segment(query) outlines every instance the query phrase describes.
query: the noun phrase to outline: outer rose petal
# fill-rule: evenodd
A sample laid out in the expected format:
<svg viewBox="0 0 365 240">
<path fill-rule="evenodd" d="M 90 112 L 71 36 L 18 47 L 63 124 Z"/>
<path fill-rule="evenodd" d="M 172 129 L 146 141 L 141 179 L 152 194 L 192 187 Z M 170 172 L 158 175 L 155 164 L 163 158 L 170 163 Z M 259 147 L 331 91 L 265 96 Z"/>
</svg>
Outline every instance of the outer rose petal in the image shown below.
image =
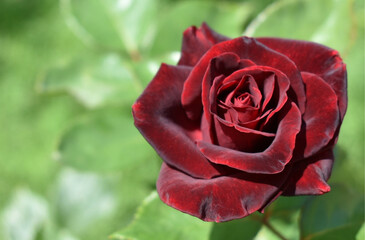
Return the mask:
<svg viewBox="0 0 365 240">
<path fill-rule="evenodd" d="M 293 169 L 288 180 L 287 180 L 289 184 L 283 194 L 288 196 L 297 195 L 320 195 L 330 191 L 330 186 L 326 183 L 330 176 L 333 164 L 334 158 L 332 149 L 330 149 L 309 158 L 303 161 L 298 162 L 293 164 Z"/>
<path fill-rule="evenodd" d="M 256 64 L 271 67 L 279 70 L 285 74 L 291 82 L 291 88 L 288 94 L 294 101 L 296 101 L 302 113 L 305 111 L 305 91 L 303 82 L 300 74 L 294 62 L 284 55 L 269 48 L 252 38 L 242 37 L 214 45 L 199 61 L 195 66 L 184 84 L 184 87 L 181 99 L 183 106 L 186 111 L 189 118 L 193 119 L 197 119 L 201 117 L 202 110 L 201 101 L 202 83 L 205 72 L 210 63 L 210 60 L 226 52 L 233 52 L 238 55 L 241 59 L 248 59 L 252 61 Z"/>
<path fill-rule="evenodd" d="M 244 217 L 264 207 L 275 198 L 277 197 L 282 185 L 285 183 L 290 170 L 289 168 L 279 174 L 271 175 L 266 175 L 248 174 L 240 172 L 229 176 L 223 176 L 207 180 L 200 179 L 196 179 L 177 170 L 163 163 L 157 184 L 157 190 L 162 201 L 168 205 L 182 211 L 197 217 L 205 221 L 223 222 Z"/>
<path fill-rule="evenodd" d="M 203 23 L 199 29 L 194 26 L 190 27 L 184 31 L 183 38 L 182 48 L 181 53 L 182 54 L 180 59 L 178 65 L 194 66 L 210 47 L 217 43 L 231 39 L 221 35 L 212 30 L 206 23 Z"/>
<path fill-rule="evenodd" d="M 257 40 L 269 47 L 289 57 L 298 66 L 299 70 L 315 74 L 321 77 L 331 86 L 338 96 L 341 119 L 342 120 L 346 111 L 347 105 L 347 80 L 346 67 L 339 55 L 337 51 L 322 45 L 316 43 L 304 41 L 274 38 L 257 38 Z"/>
<path fill-rule="evenodd" d="M 296 136 L 300 129 L 301 123 L 301 114 L 298 108 L 295 104 L 292 103 L 287 105 L 289 109 L 287 111 L 286 115 L 280 121 L 276 135 L 272 143 L 265 151 L 252 153 L 242 152 L 211 144 L 207 142 L 201 141 L 198 142 L 198 146 L 204 155 L 212 162 L 219 164 L 221 164 L 250 173 L 265 174 L 275 174 L 284 170 L 286 164 L 291 160 L 293 149 L 294 149 Z"/>
<path fill-rule="evenodd" d="M 340 117 L 337 102 L 337 98 L 336 93 L 332 90 L 331 86 L 318 76 L 307 72 L 302 72 L 302 77 L 306 87 L 307 100 L 306 107 L 306 111 L 303 116 L 303 123 L 301 132 L 298 134 L 297 145 L 295 150 L 297 161 L 315 154 L 328 144 L 334 137 L 337 129 L 340 123 Z"/>
<path fill-rule="evenodd" d="M 181 106 L 180 99 L 183 83 L 191 69 L 190 67 L 178 66 L 170 66 L 163 63 L 159 71 L 140 97 L 132 107 L 136 126 L 147 140 L 154 148 L 164 161 L 197 178 L 211 178 L 221 174 L 218 166 L 210 162 L 204 157 L 196 146 L 195 140 L 201 139 L 200 123 L 189 120 L 186 116 Z"/>
</svg>

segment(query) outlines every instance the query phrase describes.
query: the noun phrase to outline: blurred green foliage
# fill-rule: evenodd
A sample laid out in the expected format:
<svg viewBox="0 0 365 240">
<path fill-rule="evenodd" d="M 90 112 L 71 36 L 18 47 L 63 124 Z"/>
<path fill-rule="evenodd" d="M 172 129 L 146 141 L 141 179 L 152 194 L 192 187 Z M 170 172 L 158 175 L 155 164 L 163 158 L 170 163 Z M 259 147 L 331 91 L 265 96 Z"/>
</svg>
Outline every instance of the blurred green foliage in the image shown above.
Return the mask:
<svg viewBox="0 0 365 240">
<path fill-rule="evenodd" d="M 115 239 L 164 239 L 168 240 L 183 239 L 241 239 L 280 239 L 273 228 L 289 239 L 364 239 L 364 2 L 360 0 L 233 0 L 229 1 L 115 0 L 62 0 L 58 1 L 40 0 L 1 0 L 0 5 L 0 120 L 1 130 L 0 141 L 0 240 L 52 240 L 105 239 L 109 236 Z M 154 189 L 161 161 L 133 126 L 130 106 L 152 78 L 161 62 L 176 63 L 181 44 L 182 32 L 191 25 L 199 25 L 204 21 L 221 34 L 234 37 L 244 34 L 252 36 L 275 36 L 316 41 L 339 50 L 347 65 L 349 105 L 336 150 L 336 161 L 330 183 L 333 191 L 320 197 L 281 197 L 262 214 L 254 214 L 247 218 L 220 224 L 206 223 L 168 207 L 159 201 Z"/>
</svg>

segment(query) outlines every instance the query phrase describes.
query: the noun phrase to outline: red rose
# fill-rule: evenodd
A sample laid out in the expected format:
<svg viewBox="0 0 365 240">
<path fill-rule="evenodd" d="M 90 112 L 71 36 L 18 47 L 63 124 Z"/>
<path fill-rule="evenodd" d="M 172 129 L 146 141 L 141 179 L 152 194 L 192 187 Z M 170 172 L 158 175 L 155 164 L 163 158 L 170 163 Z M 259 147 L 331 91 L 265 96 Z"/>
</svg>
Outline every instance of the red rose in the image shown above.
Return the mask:
<svg viewBox="0 0 365 240">
<path fill-rule="evenodd" d="M 157 184 L 157 190 L 163 202 L 177 209 L 207 221 L 226 221 L 244 217 L 256 211 L 261 211 L 280 195 L 316 195 L 328 192 L 330 188 L 326 182 L 330 175 L 334 159 L 333 150 L 347 106 L 346 68 L 337 51 L 315 43 L 295 40 L 272 38 L 256 38 L 242 37 L 231 39 L 217 34 L 204 23 L 200 28 L 190 27 L 184 33 L 181 57 L 177 67 L 163 64 L 152 81 L 133 106 L 135 125 L 164 161 Z"/>
</svg>

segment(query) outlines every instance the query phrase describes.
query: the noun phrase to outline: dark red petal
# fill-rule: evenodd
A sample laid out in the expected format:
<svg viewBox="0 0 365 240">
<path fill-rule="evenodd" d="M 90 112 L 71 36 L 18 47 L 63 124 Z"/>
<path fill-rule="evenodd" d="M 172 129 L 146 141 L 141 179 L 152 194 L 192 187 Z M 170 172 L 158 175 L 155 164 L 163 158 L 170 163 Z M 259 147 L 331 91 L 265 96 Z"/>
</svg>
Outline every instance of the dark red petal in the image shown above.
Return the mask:
<svg viewBox="0 0 365 240">
<path fill-rule="evenodd" d="M 202 99 L 205 113 L 209 109 L 209 105 L 212 105 L 215 100 L 218 96 L 215 95 L 218 93 L 221 82 L 225 83 L 238 81 L 236 79 L 241 79 L 245 76 L 251 76 L 246 80 L 249 81 L 255 79 L 255 86 L 259 85 L 264 95 L 264 101 L 263 105 L 265 106 L 271 101 L 272 97 L 275 87 L 277 88 L 277 99 L 272 100 L 276 102 L 275 107 L 270 116 L 279 111 L 287 100 L 287 95 L 286 93 L 289 88 L 290 83 L 288 78 L 281 72 L 279 70 L 264 66 L 252 66 L 236 71 L 226 78 L 218 77 L 211 83 L 214 86 L 206 86 L 208 80 L 204 79 L 203 86 Z M 260 79 L 259 80 L 260 76 L 265 76 L 265 79 Z M 261 93 L 259 93 L 259 98 L 261 98 Z M 274 86 L 276 82 L 277 86 Z M 259 79 L 254 78 L 256 77 Z"/>
<path fill-rule="evenodd" d="M 164 161 L 195 177 L 202 178 L 211 178 L 220 174 L 216 167 L 203 156 L 197 147 L 194 141 L 202 138 L 200 128 L 200 121 L 194 122 L 187 118 L 181 104 L 180 99 L 183 83 L 191 70 L 191 67 L 177 66 L 170 66 L 162 63 L 159 71 L 140 97 L 132 107 L 136 127 L 140 130 L 141 133 L 154 148 Z"/>
<path fill-rule="evenodd" d="M 247 133 L 256 134 L 268 137 L 274 137 L 275 135 L 275 133 L 268 132 L 264 132 L 259 130 L 251 129 L 228 121 L 221 118 L 216 115 L 213 115 L 213 119 L 222 123 L 223 125 L 234 128 L 238 131 L 243 133 Z"/>
<path fill-rule="evenodd" d="M 288 175 L 289 169 L 279 174 L 269 175 L 263 175 L 239 173 L 229 176 L 223 176 L 207 180 L 196 179 L 168 166 L 167 164 L 163 163 L 157 184 L 157 190 L 162 201 L 172 207 L 181 211 L 197 217 L 205 221 L 223 222 L 244 217 L 264 207 L 276 197 Z"/>
<path fill-rule="evenodd" d="M 262 132 L 255 130 L 243 127 L 226 121 L 214 115 L 214 127 L 215 133 L 214 142 L 221 147 L 226 148 L 232 150 L 247 152 L 260 152 L 266 149 L 272 142 L 275 136 L 275 133 L 270 133 Z"/>
<path fill-rule="evenodd" d="M 339 55 L 337 51 L 322 45 L 316 43 L 304 41 L 274 38 L 258 38 L 258 41 L 275 50 L 286 55 L 298 66 L 299 70 L 311 73 L 318 75 L 332 87 L 338 97 L 341 119 L 342 120 L 347 108 L 347 78 L 346 67 Z"/>
<path fill-rule="evenodd" d="M 288 180 L 289 184 L 283 194 L 288 196 L 299 195 L 320 195 L 330 191 L 330 188 L 327 182 L 331 174 L 334 158 L 332 148 L 317 155 L 304 160 L 293 164 L 292 171 Z"/>
<path fill-rule="evenodd" d="M 261 103 L 262 96 L 260 91 L 254 78 L 250 75 L 245 75 L 239 80 L 231 81 L 227 83 L 224 81 L 222 86 L 214 90 L 220 95 L 226 95 L 225 99 L 220 99 L 225 102 L 225 106 L 234 107 L 241 109 L 249 107 L 258 109 Z M 232 91 L 227 94 L 229 95 L 223 93 L 228 90 Z M 210 91 L 212 91 L 212 87 L 211 89 Z"/>
<path fill-rule="evenodd" d="M 235 53 L 242 59 L 248 59 L 258 65 L 271 67 L 284 73 L 291 82 L 290 96 L 298 105 L 301 111 L 304 112 L 305 106 L 305 90 L 301 76 L 293 61 L 284 55 L 269 48 L 252 38 L 242 37 L 219 43 L 213 46 L 200 60 L 194 68 L 184 84 L 184 87 L 181 100 L 184 108 L 187 112 L 188 117 L 192 119 L 196 119 L 200 118 L 202 112 L 201 101 L 202 83 L 204 75 L 210 63 L 210 60 L 224 53 L 231 52 Z"/>
<path fill-rule="evenodd" d="M 242 124 L 256 119 L 258 115 L 260 110 L 259 108 L 262 96 L 260 92 L 254 79 L 250 76 L 251 77 L 246 76 L 240 80 L 232 81 L 224 85 L 224 77 L 220 77 L 215 78 L 213 85 L 210 89 L 209 98 L 205 97 L 204 91 L 203 94 L 203 105 L 205 114 L 208 120 L 211 116 L 211 113 L 215 114 L 219 116 L 223 119 L 227 120 L 236 124 Z M 248 85 L 247 88 L 248 92 L 240 95 L 246 95 L 246 99 L 243 102 L 234 97 L 243 85 Z M 220 100 L 219 97 L 227 94 L 222 91 L 226 86 L 231 86 L 224 91 L 230 91 L 224 99 Z M 258 107 L 253 107 L 252 105 L 256 105 Z M 221 101 L 224 100 L 225 102 Z"/>
<path fill-rule="evenodd" d="M 203 115 L 201 119 L 201 124 L 202 140 L 208 142 L 212 143 L 215 141 L 213 140 L 214 134 L 213 129 L 210 127 L 211 125 L 210 121 L 209 124 L 207 120 Z"/>
<path fill-rule="evenodd" d="M 213 85 L 210 89 L 209 99 L 206 99 L 205 88 L 203 88 L 203 100 L 204 112 L 207 117 L 207 123 L 210 128 L 211 138 L 211 142 L 224 147 L 241 151 L 254 152 L 263 151 L 270 143 L 273 138 L 266 138 L 275 136 L 272 132 L 276 131 L 277 125 L 275 122 L 275 129 L 270 129 L 270 127 L 265 125 L 270 120 L 274 121 L 273 116 L 281 110 L 287 101 L 288 98 L 286 94 L 290 83 L 284 74 L 277 70 L 270 67 L 258 66 L 253 66 L 238 70 L 226 78 L 221 76 L 214 79 Z M 231 111 L 227 113 L 233 118 L 230 120 L 221 116 L 222 111 L 217 111 L 216 107 L 217 95 L 219 91 L 219 86 L 223 83 L 237 82 L 237 79 L 242 79 L 243 76 L 252 76 L 257 78 L 255 81 L 260 87 L 265 95 L 269 98 L 270 106 L 274 109 L 263 114 L 259 119 L 264 118 L 262 126 L 267 130 L 273 130 L 269 132 L 260 131 L 260 129 L 251 129 L 247 127 L 254 127 L 259 123 L 252 118 L 255 117 L 256 112 L 245 112 L 247 119 L 251 121 L 246 123 L 239 123 L 239 119 L 244 117 L 238 115 L 244 112 Z M 276 89 L 271 91 L 267 86 L 266 82 L 274 82 L 271 86 Z M 267 105 L 266 98 L 263 104 Z M 272 96 L 275 91 L 275 97 Z"/>
<path fill-rule="evenodd" d="M 252 173 L 273 174 L 283 171 L 286 164 L 291 160 L 293 149 L 294 149 L 296 136 L 300 129 L 301 123 L 301 114 L 297 106 L 293 103 L 288 103 L 285 115 L 280 121 L 276 135 L 271 145 L 263 152 L 252 153 L 242 152 L 215 145 L 202 141 L 198 141 L 198 146 L 204 155 L 211 161 L 215 163 L 224 165 L 244 171 Z"/>
<path fill-rule="evenodd" d="M 183 36 L 181 55 L 178 65 L 194 66 L 210 47 L 217 43 L 231 39 L 221 35 L 212 30 L 206 23 L 203 23 L 199 29 L 194 26 L 190 27 L 184 31 Z"/>
<path fill-rule="evenodd" d="M 269 110 L 267 111 L 260 116 L 258 117 L 254 120 L 243 123 L 240 124 L 240 126 L 247 128 L 255 129 L 257 127 L 258 123 L 263 121 L 263 119 L 267 117 L 271 112 L 273 110 Z"/>
<path fill-rule="evenodd" d="M 265 136 L 267 137 L 271 137 L 275 136 L 275 134 L 248 128 L 244 126 L 238 125 L 237 121 L 228 121 L 222 118 L 217 115 L 217 105 L 215 99 L 217 99 L 217 95 L 220 84 L 225 81 L 234 81 L 236 75 L 238 79 L 242 77 L 241 73 L 245 72 L 245 68 L 232 74 L 226 78 L 222 75 L 215 78 L 213 82 L 213 86 L 209 89 L 209 98 L 204 97 L 203 99 L 204 109 L 205 113 L 203 117 L 204 119 L 205 127 L 209 127 L 210 131 L 211 141 L 208 142 L 217 142 L 216 138 L 219 137 L 214 134 L 214 125 L 218 121 L 227 126 L 231 127 L 233 131 L 237 131 L 239 132 L 252 134 Z M 252 69 L 252 72 L 256 71 L 260 71 L 261 68 L 255 69 L 247 68 L 248 70 Z M 238 115 L 233 119 L 234 120 L 238 119 Z M 247 72 L 250 73 L 250 71 Z"/>
<path fill-rule="evenodd" d="M 215 81 L 213 79 L 223 80 L 225 75 L 229 75 L 238 68 L 240 64 L 240 57 L 233 53 L 225 53 L 210 60 L 209 67 L 205 71 L 204 79 L 201 86 L 202 92 L 202 101 L 204 109 L 205 115 L 209 119 L 209 94 L 211 86 Z M 188 91 L 184 90 L 183 94 L 188 94 Z M 184 98 L 184 95 L 181 96 Z"/>
<path fill-rule="evenodd" d="M 303 116 L 303 123 L 301 132 L 298 134 L 297 145 L 295 150 L 298 160 L 311 156 L 316 153 L 322 148 L 327 145 L 334 136 L 337 128 L 340 123 L 340 118 L 336 94 L 328 83 L 316 75 L 302 71 L 302 77 L 306 87 L 307 100 L 306 107 L 306 111 Z"/>
<path fill-rule="evenodd" d="M 211 134 L 211 123 L 212 119 L 210 113 L 210 108 L 212 107 L 216 109 L 216 103 L 210 106 L 209 97 L 209 90 L 213 82 L 213 78 L 223 80 L 225 76 L 224 74 L 229 74 L 233 71 L 240 68 L 253 65 L 254 63 L 248 60 L 246 61 L 240 59 L 236 54 L 232 53 L 224 53 L 214 58 L 209 60 L 209 66 L 207 70 L 204 69 L 205 73 L 204 79 L 210 79 L 205 82 L 207 90 L 203 93 L 205 97 L 203 100 L 203 103 L 205 107 L 205 112 L 204 116 L 206 119 L 207 127 L 209 127 L 209 133 L 204 136 L 207 136 Z M 193 107 L 195 108 L 194 112 L 200 112 L 201 110 L 202 99 L 195 99 L 198 100 Z M 189 89 L 185 89 L 185 94 L 189 94 Z M 196 89 L 191 89 L 192 93 Z M 182 99 L 184 98 L 182 95 Z"/>
<path fill-rule="evenodd" d="M 263 84 L 263 89 L 264 100 L 262 106 L 261 105 L 262 111 L 269 110 L 267 109 L 266 108 L 274 93 L 275 87 L 275 79 L 274 75 L 271 75 L 270 77 L 266 79 L 266 80 Z"/>
</svg>

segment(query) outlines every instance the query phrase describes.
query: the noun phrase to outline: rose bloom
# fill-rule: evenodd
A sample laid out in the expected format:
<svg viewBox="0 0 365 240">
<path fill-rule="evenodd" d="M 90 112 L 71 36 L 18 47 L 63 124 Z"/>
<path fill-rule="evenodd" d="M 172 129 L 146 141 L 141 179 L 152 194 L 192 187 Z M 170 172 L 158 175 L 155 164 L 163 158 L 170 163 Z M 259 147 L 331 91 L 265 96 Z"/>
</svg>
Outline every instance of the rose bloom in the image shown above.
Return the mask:
<svg viewBox="0 0 365 240">
<path fill-rule="evenodd" d="M 262 212 L 273 201 L 281 195 L 289 196 L 300 195 L 318 195 L 331 191 L 327 181 L 330 176 L 334 160 L 333 151 L 347 106 L 347 85 L 346 68 L 337 51 L 313 42 L 274 38 L 258 38 L 240 37 L 233 39 L 220 35 L 203 23 L 200 28 L 190 27 L 184 33 L 180 60 L 177 66 L 162 64 L 157 74 L 133 106 L 135 125 L 164 161 L 157 182 L 157 190 L 162 201 L 172 207 L 206 221 L 222 222 L 244 217 L 256 211 Z"/>
</svg>

